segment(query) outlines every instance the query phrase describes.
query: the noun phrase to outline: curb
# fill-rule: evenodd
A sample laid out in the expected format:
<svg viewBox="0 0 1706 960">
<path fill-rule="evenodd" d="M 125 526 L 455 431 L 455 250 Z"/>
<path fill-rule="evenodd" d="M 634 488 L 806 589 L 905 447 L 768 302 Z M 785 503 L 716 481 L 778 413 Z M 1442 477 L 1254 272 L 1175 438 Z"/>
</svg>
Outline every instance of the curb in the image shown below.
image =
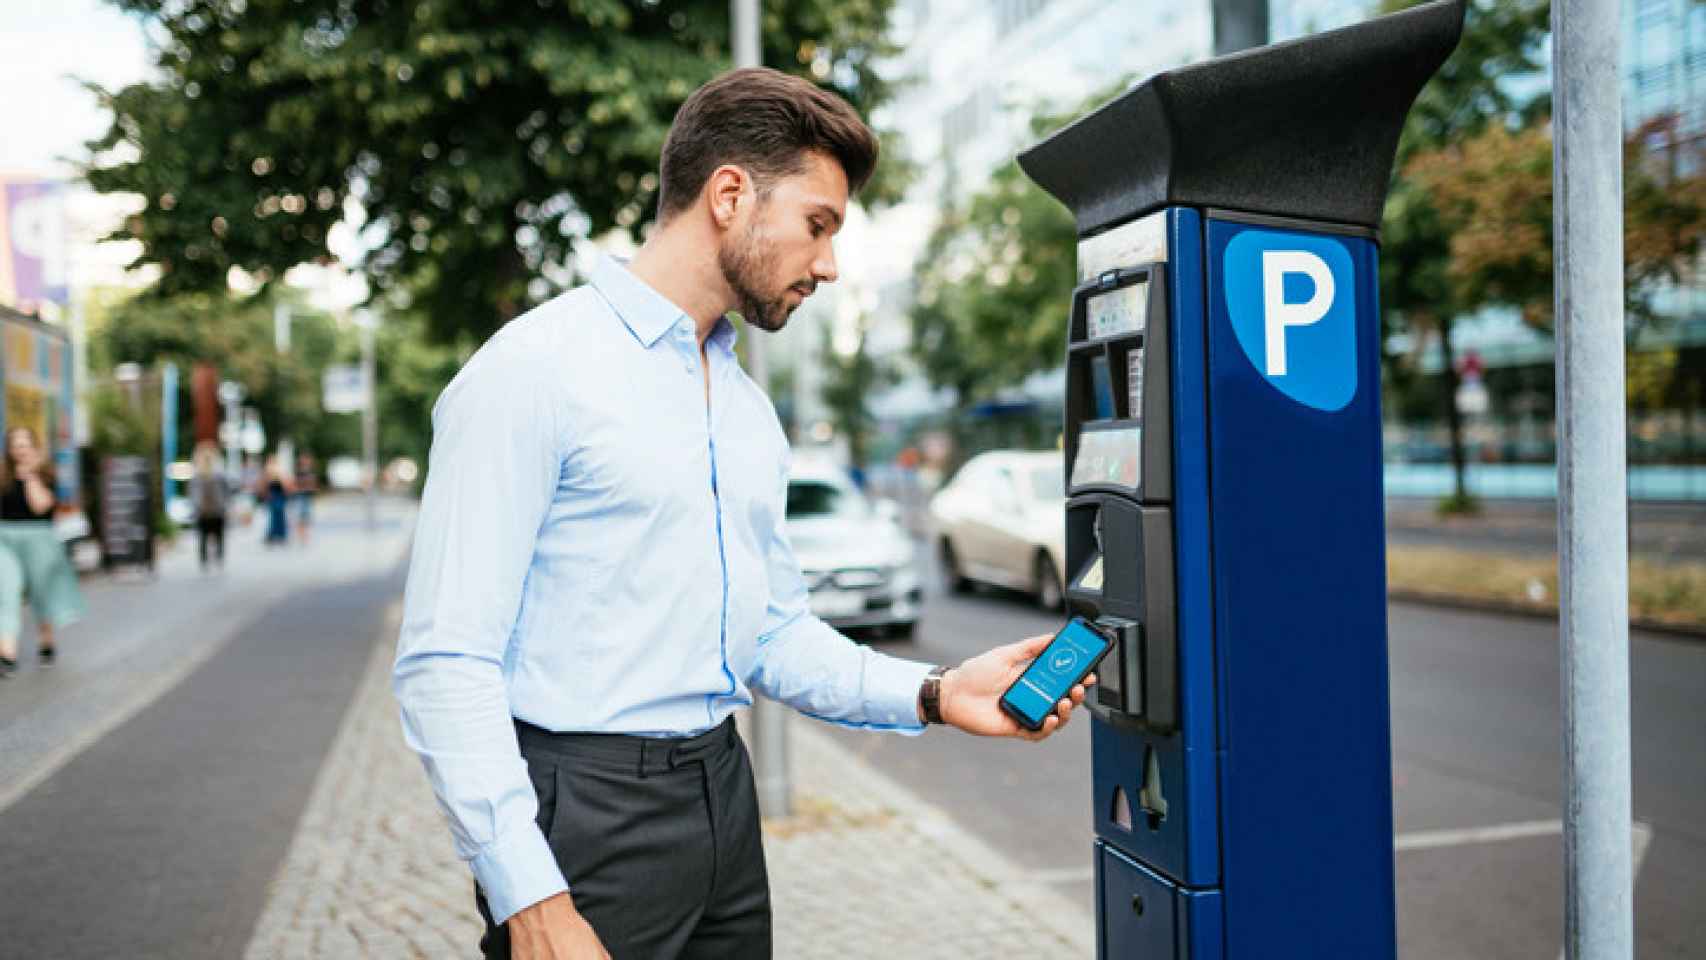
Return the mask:
<svg viewBox="0 0 1706 960">
<path fill-rule="evenodd" d="M 1406 588 L 1388 588 L 1388 601 L 1524 617 L 1529 619 L 1558 620 L 1557 608 L 1537 607 L 1514 601 L 1464 596 L 1455 594 Z M 1630 630 L 1659 634 L 1674 638 L 1706 642 L 1706 624 L 1678 624 L 1631 616 L 1629 623 Z"/>
</svg>

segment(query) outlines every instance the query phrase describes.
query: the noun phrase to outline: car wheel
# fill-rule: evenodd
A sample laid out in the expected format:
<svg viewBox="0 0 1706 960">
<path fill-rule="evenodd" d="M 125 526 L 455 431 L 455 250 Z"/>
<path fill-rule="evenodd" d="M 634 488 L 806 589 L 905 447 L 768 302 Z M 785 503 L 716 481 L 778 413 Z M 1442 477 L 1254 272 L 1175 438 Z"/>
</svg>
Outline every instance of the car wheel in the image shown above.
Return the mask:
<svg viewBox="0 0 1706 960">
<path fill-rule="evenodd" d="M 1037 554 L 1035 566 L 1036 595 L 1040 606 L 1049 611 L 1059 611 L 1063 606 L 1063 592 L 1059 576 L 1052 558 L 1046 552 Z"/>
<path fill-rule="evenodd" d="M 940 571 L 944 586 L 951 593 L 964 593 L 969 591 L 970 584 L 960 567 L 951 541 L 944 537 L 941 541 L 939 551 Z"/>
</svg>

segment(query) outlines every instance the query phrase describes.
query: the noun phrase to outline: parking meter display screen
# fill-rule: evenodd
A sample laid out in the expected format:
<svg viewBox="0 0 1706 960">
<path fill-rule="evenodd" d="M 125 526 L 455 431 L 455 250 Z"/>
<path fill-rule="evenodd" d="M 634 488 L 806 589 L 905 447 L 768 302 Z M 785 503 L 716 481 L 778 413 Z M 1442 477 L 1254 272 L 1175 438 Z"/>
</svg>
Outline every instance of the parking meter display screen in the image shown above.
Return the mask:
<svg viewBox="0 0 1706 960">
<path fill-rule="evenodd" d="M 1091 297 L 1087 304 L 1087 337 L 1092 339 L 1142 331 L 1146 328 L 1148 297 L 1148 281 L 1142 281 L 1110 292 Z"/>
<path fill-rule="evenodd" d="M 1086 430 L 1081 434 L 1071 473 L 1071 482 L 1074 487 L 1096 484 L 1135 488 L 1141 483 L 1141 426 L 1131 426 L 1112 429 Z"/>
</svg>

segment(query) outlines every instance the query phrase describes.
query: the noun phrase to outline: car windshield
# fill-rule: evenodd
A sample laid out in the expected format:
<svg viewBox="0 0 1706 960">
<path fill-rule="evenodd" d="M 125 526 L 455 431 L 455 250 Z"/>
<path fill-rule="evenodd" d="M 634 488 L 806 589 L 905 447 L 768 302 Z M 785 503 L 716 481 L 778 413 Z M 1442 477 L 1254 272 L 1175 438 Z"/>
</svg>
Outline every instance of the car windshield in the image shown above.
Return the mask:
<svg viewBox="0 0 1706 960">
<path fill-rule="evenodd" d="M 864 512 L 862 503 L 858 495 L 845 488 L 823 481 L 793 481 L 789 483 L 786 514 L 789 519 L 813 518 L 839 516 L 856 517 Z"/>
<path fill-rule="evenodd" d="M 1031 492 L 1035 499 L 1045 501 L 1062 499 L 1065 494 L 1063 475 L 1063 468 L 1057 465 L 1037 469 L 1031 472 Z"/>
</svg>

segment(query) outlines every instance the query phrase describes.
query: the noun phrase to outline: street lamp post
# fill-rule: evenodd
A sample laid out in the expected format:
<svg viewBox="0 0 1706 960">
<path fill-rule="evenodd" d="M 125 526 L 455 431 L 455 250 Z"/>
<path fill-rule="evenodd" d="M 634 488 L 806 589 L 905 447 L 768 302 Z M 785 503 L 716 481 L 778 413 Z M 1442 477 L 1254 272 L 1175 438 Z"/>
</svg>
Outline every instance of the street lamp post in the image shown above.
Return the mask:
<svg viewBox="0 0 1706 960">
<path fill-rule="evenodd" d="M 377 502 L 378 473 L 375 332 L 379 319 L 369 311 L 360 311 L 355 317 L 361 336 L 361 355 L 363 387 L 365 395 L 362 411 L 363 461 L 366 486 L 364 520 L 367 530 L 372 533 L 377 527 Z"/>
<path fill-rule="evenodd" d="M 1625 960 L 1633 955 L 1631 758 L 1623 277 L 1622 118 L 1619 66 L 1620 6 L 1615 0 L 1561 0 L 1553 5 L 1555 313 L 1557 330 L 1558 522 L 1564 766 L 1565 953 L 1572 960 Z"/>
<path fill-rule="evenodd" d="M 766 816 L 781 817 L 791 814 L 791 787 L 785 710 L 781 705 L 765 697 L 755 697 L 750 719 L 756 784 L 761 812 Z M 735 67 L 756 67 L 762 64 L 759 26 L 760 0 L 731 0 L 731 29 Z M 768 366 L 763 336 L 751 335 L 747 339 L 747 364 L 749 377 L 763 390 L 768 391 Z"/>
</svg>

